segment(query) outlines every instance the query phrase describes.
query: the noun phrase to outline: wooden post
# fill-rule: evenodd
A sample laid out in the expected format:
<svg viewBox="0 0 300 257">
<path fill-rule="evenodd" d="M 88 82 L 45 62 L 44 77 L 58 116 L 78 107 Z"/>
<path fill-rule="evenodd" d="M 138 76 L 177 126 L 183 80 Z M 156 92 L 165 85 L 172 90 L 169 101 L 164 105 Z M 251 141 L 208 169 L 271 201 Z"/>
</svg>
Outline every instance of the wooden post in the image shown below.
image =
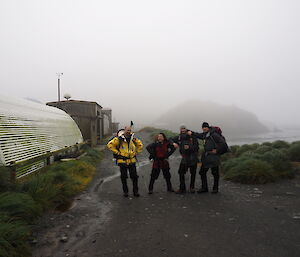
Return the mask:
<svg viewBox="0 0 300 257">
<path fill-rule="evenodd" d="M 10 172 L 10 181 L 11 183 L 15 183 L 16 181 L 16 167 L 15 162 L 11 162 L 9 167 L 11 171 Z"/>
</svg>

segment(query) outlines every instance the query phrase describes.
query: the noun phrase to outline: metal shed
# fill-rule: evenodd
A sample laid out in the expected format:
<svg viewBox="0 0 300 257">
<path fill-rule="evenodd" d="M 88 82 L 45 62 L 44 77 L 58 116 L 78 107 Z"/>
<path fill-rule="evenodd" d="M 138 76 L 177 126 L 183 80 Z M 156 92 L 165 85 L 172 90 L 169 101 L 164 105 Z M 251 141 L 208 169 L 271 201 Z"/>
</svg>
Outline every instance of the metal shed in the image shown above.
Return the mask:
<svg viewBox="0 0 300 257">
<path fill-rule="evenodd" d="M 70 147 L 83 142 L 82 134 L 73 119 L 66 113 L 59 109 L 23 99 L 19 99 L 5 96 L 0 96 L 0 166 L 7 166 L 20 163 L 29 160 Z M 17 173 L 17 178 L 32 172 L 46 165 L 46 160 L 42 159 L 32 165 L 30 165 L 26 168 L 20 169 Z"/>
</svg>

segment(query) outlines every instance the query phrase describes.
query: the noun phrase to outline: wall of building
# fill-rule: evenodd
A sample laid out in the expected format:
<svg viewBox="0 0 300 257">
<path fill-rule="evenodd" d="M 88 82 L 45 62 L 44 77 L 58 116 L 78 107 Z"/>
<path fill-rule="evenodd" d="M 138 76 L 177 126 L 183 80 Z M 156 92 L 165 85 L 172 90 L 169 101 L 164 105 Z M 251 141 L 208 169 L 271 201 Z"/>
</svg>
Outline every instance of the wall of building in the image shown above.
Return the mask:
<svg viewBox="0 0 300 257">
<path fill-rule="evenodd" d="M 74 100 L 68 100 L 70 101 L 53 102 L 47 103 L 47 105 L 54 106 L 63 110 L 69 114 L 74 120 L 77 124 L 83 136 L 84 140 L 90 141 L 92 146 L 99 144 L 102 139 L 107 136 L 112 135 L 113 128 L 112 127 L 112 109 L 102 109 L 102 107 L 95 102 L 78 101 Z"/>
</svg>

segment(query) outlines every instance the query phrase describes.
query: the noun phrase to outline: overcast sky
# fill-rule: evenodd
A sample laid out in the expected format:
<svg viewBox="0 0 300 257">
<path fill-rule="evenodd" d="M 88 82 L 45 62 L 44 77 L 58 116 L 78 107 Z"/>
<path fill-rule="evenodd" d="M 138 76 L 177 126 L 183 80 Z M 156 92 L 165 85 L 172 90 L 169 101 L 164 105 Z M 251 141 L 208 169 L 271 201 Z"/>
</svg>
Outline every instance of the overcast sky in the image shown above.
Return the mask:
<svg viewBox="0 0 300 257">
<path fill-rule="evenodd" d="M 227 105 L 235 105 L 257 114 L 262 121 L 271 121 L 277 124 L 288 123 L 299 123 L 300 95 L 300 0 L 158 0 L 104 0 L 0 0 L 0 86 L 2 94 L 33 98 L 44 102 L 57 100 L 57 72 L 64 72 L 61 82 L 62 94 L 70 93 L 73 99 L 97 101 L 103 106 L 112 108 L 117 120 L 132 119 L 138 114 L 144 113 L 146 123 L 166 110 L 188 99 L 210 100 Z"/>
</svg>

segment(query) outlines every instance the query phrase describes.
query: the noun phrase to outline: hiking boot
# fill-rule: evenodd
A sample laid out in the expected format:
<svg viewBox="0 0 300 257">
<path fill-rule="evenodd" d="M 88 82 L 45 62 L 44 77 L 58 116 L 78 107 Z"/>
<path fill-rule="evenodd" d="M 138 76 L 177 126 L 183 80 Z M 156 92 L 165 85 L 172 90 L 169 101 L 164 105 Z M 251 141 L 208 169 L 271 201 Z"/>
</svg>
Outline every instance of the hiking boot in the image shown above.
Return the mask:
<svg viewBox="0 0 300 257">
<path fill-rule="evenodd" d="M 194 194 L 195 193 L 195 189 L 194 188 L 190 188 L 190 193 Z"/>
<path fill-rule="evenodd" d="M 185 194 L 186 192 L 186 190 L 178 189 L 178 190 L 174 192 L 177 194 Z"/>
<path fill-rule="evenodd" d="M 153 190 L 149 190 L 148 193 L 149 194 L 153 194 Z"/>
<path fill-rule="evenodd" d="M 130 195 L 127 193 L 123 193 L 124 198 L 125 197 L 128 197 Z"/>
<path fill-rule="evenodd" d="M 218 189 L 213 189 L 211 193 L 213 194 L 217 194 L 218 193 Z"/>
<path fill-rule="evenodd" d="M 133 197 L 139 197 L 141 195 L 137 192 L 136 191 L 133 195 L 135 196 Z"/>
<path fill-rule="evenodd" d="M 173 188 L 169 188 L 168 187 L 167 192 L 174 192 L 174 189 Z"/>
<path fill-rule="evenodd" d="M 207 193 L 208 191 L 208 189 L 202 188 L 198 190 L 197 193 L 199 194 L 203 193 Z"/>
</svg>

